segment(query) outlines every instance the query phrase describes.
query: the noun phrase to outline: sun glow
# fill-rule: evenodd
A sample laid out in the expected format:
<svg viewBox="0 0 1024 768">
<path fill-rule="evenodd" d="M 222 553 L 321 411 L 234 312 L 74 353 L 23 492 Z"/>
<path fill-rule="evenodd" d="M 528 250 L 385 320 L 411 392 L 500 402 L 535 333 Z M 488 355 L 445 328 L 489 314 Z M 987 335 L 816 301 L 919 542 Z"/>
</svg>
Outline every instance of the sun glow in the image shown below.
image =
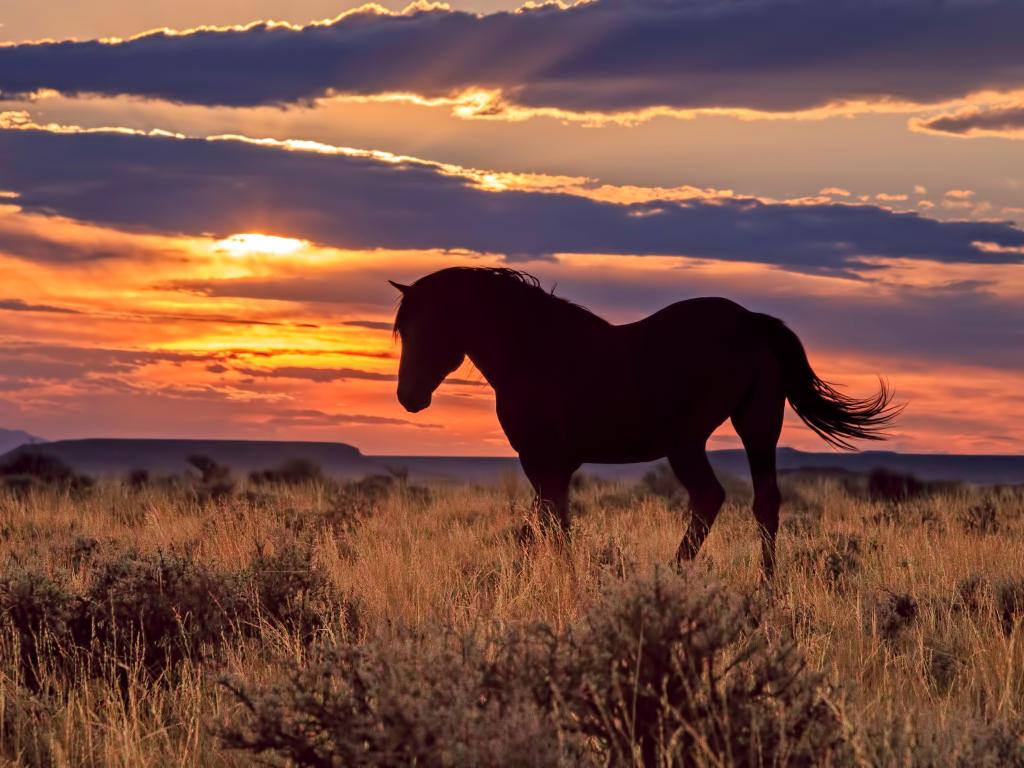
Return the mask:
<svg viewBox="0 0 1024 768">
<path fill-rule="evenodd" d="M 239 233 L 217 242 L 217 249 L 232 256 L 239 257 L 254 255 L 289 256 L 301 250 L 308 245 L 307 241 L 296 239 L 252 233 Z"/>
</svg>

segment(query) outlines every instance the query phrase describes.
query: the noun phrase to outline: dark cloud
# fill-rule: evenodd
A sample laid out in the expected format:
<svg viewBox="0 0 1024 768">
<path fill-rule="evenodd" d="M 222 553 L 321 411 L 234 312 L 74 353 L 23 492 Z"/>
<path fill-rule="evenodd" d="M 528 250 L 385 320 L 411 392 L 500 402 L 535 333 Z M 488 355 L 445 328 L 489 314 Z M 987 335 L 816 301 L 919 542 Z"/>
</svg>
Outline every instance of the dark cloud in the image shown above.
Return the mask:
<svg viewBox="0 0 1024 768">
<path fill-rule="evenodd" d="M 0 90 L 12 96 L 46 88 L 68 93 L 130 94 L 201 104 L 237 106 L 305 102 L 328 94 L 372 95 L 397 91 L 441 98 L 474 86 L 502 90 L 508 102 L 530 107 L 549 107 L 580 112 L 612 112 L 662 106 L 678 108 L 737 107 L 773 111 L 801 110 L 842 100 L 887 99 L 934 102 L 980 90 L 1019 88 L 1024 77 L 1023 4 L 1014 0 L 891 0 L 887 2 L 788 0 L 601 0 L 564 9 L 552 7 L 480 16 L 439 9 L 394 16 L 358 11 L 329 24 L 296 29 L 258 24 L 242 30 L 149 35 L 123 43 L 65 42 L 0 47 Z"/>
<path fill-rule="evenodd" d="M 172 321 L 221 325 L 234 325 L 303 328 L 308 329 L 318 329 L 322 326 L 311 323 L 287 322 L 214 315 L 135 311 L 137 312 L 120 313 L 97 311 L 87 311 L 54 305 L 29 303 L 19 299 L 0 299 L 0 311 L 26 312 L 69 315 L 143 322 Z"/>
<path fill-rule="evenodd" d="M 129 248 L 98 247 L 92 244 L 56 239 L 37 232 L 15 231 L 0 229 L 0 253 L 27 260 L 44 263 L 58 263 L 88 262 L 125 256 L 137 255 L 137 251 Z M 0 162 L 6 163 L 7 159 L 0 150 Z"/>
<path fill-rule="evenodd" d="M 989 134 L 1024 135 L 1024 103 L 1005 107 L 990 107 L 940 115 L 935 117 L 921 120 L 914 123 L 917 127 L 926 131 L 958 135 Z"/>
<path fill-rule="evenodd" d="M 360 380 L 390 382 L 396 382 L 398 377 L 396 373 L 382 373 L 350 368 L 321 368 L 294 366 L 282 366 L 277 368 L 262 369 L 247 367 L 236 368 L 235 372 L 247 376 L 258 378 L 282 378 L 313 381 L 319 383 L 324 383 L 353 380 Z M 468 386 L 484 386 L 484 382 L 450 377 L 445 380 L 448 384 Z"/>
<path fill-rule="evenodd" d="M 267 421 L 269 425 L 288 427 L 329 427 L 345 425 L 400 426 L 411 426 L 423 429 L 442 429 L 442 425 L 427 423 L 415 422 L 403 419 L 366 415 L 329 413 L 317 410 L 307 409 L 275 409 Z"/>
<path fill-rule="evenodd" d="M 128 374 L 148 366 L 166 363 L 176 366 L 199 364 L 211 373 L 222 373 L 232 370 L 227 364 L 238 364 L 243 361 L 292 354 L 315 355 L 346 355 L 388 360 L 395 355 L 390 351 L 327 349 L 287 349 L 256 351 L 240 349 L 225 349 L 202 352 L 155 350 L 141 350 L 52 344 L 0 343 L 0 377 L 16 376 L 22 379 L 55 382 L 64 382 L 100 376 Z M 350 372 L 350 378 L 375 378 L 379 375 L 352 369 L 343 369 Z M 242 369 L 249 375 L 269 376 L 274 374 L 274 369 Z M 391 380 L 392 378 L 381 373 L 381 380 Z M 290 370 L 297 373 L 307 369 L 295 368 Z"/>
<path fill-rule="evenodd" d="M 323 368 L 283 366 L 269 369 L 239 368 L 235 372 L 248 376 L 262 378 L 282 378 L 306 380 L 321 383 L 352 380 L 356 379 L 374 381 L 397 381 L 397 375 L 393 373 L 382 373 L 350 368 Z"/>
<path fill-rule="evenodd" d="M 19 299 L 0 299 L 0 310 L 9 311 L 41 313 L 64 314 L 81 314 L 79 311 L 69 308 L 50 305 L 32 304 Z"/>
<path fill-rule="evenodd" d="M 342 325 L 353 327 L 358 327 L 373 330 L 391 331 L 394 326 L 391 322 L 365 320 L 352 320 L 343 322 Z"/>
<path fill-rule="evenodd" d="M 288 151 L 238 141 L 164 138 L 102 133 L 72 134 L 33 130 L 0 131 L 5 184 L 20 194 L 19 205 L 29 211 L 51 213 L 121 227 L 185 234 L 263 232 L 301 238 L 328 245 L 359 249 L 462 249 L 528 259 L 560 252 L 683 256 L 774 264 L 798 271 L 849 274 L 864 267 L 865 256 L 977 263 L 1017 263 L 1023 261 L 1024 231 L 1004 222 L 940 221 L 869 205 L 765 203 L 754 199 L 660 200 L 626 205 L 604 202 L 570 194 L 523 191 L 485 192 L 466 177 L 421 161 L 392 162 L 365 156 Z M 216 282 L 191 287 L 216 293 Z M 324 286 L 324 301 L 340 288 Z M 386 291 L 383 281 L 372 290 Z"/>
<path fill-rule="evenodd" d="M 165 362 L 178 365 L 190 362 L 201 362 L 212 359 L 211 355 L 203 354 L 165 351 L 131 350 L 96 347 L 81 347 L 66 345 L 5 343 L 0 345 L 0 377 L 28 381 L 59 383 L 81 380 L 91 376 L 126 374 L 147 366 Z"/>
</svg>

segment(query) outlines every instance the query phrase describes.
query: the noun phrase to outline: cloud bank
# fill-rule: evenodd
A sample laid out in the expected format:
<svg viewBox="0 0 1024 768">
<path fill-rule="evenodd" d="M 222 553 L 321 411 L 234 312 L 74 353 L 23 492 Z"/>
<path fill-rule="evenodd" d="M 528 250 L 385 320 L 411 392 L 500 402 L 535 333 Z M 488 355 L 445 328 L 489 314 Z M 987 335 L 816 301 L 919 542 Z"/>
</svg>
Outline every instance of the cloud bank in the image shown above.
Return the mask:
<svg viewBox="0 0 1024 768">
<path fill-rule="evenodd" d="M 965 137 L 982 136 L 998 136 L 1008 138 L 1024 138 L 1024 102 L 1006 105 L 972 108 L 912 121 L 912 127 L 919 131 Z"/>
<path fill-rule="evenodd" d="M 1024 231 L 1006 222 L 942 221 L 871 205 L 770 203 L 751 198 L 646 199 L 635 203 L 607 202 L 576 194 L 536 189 L 493 191 L 482 184 L 478 173 L 411 159 L 362 153 L 298 151 L 237 139 L 191 139 L 98 132 L 84 133 L 18 129 L 0 131 L 5 186 L 18 193 L 17 206 L 24 210 L 136 230 L 176 234 L 263 232 L 349 249 L 462 250 L 505 255 L 509 260 L 539 258 L 563 252 L 679 256 L 764 263 L 804 272 L 838 273 L 870 268 L 865 258 L 903 258 L 955 263 L 1019 263 L 1024 261 Z M 17 243 L 6 243 L 12 255 L 58 260 L 59 250 L 19 252 Z M 82 254 L 73 249 L 68 259 L 79 260 Z"/>
<path fill-rule="evenodd" d="M 247 106 L 301 103 L 332 95 L 371 97 L 395 94 L 458 102 L 456 113 L 466 116 L 516 115 L 516 110 L 545 110 L 567 114 L 617 114 L 658 110 L 740 109 L 782 113 L 815 109 L 844 102 L 932 104 L 978 92 L 1012 90 L 1024 86 L 1024 47 L 1020 43 L 1024 5 L 1016 0 L 889 0 L 885 2 L 790 0 L 598 0 L 565 8 L 550 6 L 483 15 L 419 6 L 399 15 L 368 7 L 307 27 L 261 23 L 239 28 L 156 32 L 119 42 L 47 42 L 0 47 L 0 91 L 10 98 L 49 89 L 68 94 L 125 94 L 205 105 Z"/>
</svg>

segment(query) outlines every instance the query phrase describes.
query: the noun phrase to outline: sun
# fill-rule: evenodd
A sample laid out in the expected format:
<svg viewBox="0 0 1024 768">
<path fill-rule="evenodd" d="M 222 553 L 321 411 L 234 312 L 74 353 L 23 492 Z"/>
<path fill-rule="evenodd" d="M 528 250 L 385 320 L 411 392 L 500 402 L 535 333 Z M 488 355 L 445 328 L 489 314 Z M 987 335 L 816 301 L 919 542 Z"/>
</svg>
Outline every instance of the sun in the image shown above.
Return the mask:
<svg viewBox="0 0 1024 768">
<path fill-rule="evenodd" d="M 308 242 L 303 240 L 253 233 L 240 233 L 235 234 L 216 243 L 218 250 L 237 257 L 256 255 L 287 256 L 295 253 L 307 246 Z"/>
</svg>

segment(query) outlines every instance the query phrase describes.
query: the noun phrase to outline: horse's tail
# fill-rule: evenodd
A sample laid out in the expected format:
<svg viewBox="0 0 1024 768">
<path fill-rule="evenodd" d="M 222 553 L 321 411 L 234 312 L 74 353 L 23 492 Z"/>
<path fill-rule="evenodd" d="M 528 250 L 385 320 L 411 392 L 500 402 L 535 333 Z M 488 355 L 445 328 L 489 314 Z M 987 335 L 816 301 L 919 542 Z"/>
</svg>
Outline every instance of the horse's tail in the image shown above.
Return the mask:
<svg viewBox="0 0 1024 768">
<path fill-rule="evenodd" d="M 880 440 L 885 438 L 886 429 L 902 410 L 902 406 L 893 406 L 892 401 L 893 394 L 886 382 L 880 379 L 878 392 L 871 397 L 860 399 L 851 397 L 837 390 L 834 386 L 819 378 L 811 367 L 800 339 L 783 321 L 768 315 L 756 315 L 758 323 L 781 367 L 786 396 L 794 410 L 809 428 L 834 447 L 849 450 L 855 449 L 849 441 L 855 439 Z"/>
</svg>

